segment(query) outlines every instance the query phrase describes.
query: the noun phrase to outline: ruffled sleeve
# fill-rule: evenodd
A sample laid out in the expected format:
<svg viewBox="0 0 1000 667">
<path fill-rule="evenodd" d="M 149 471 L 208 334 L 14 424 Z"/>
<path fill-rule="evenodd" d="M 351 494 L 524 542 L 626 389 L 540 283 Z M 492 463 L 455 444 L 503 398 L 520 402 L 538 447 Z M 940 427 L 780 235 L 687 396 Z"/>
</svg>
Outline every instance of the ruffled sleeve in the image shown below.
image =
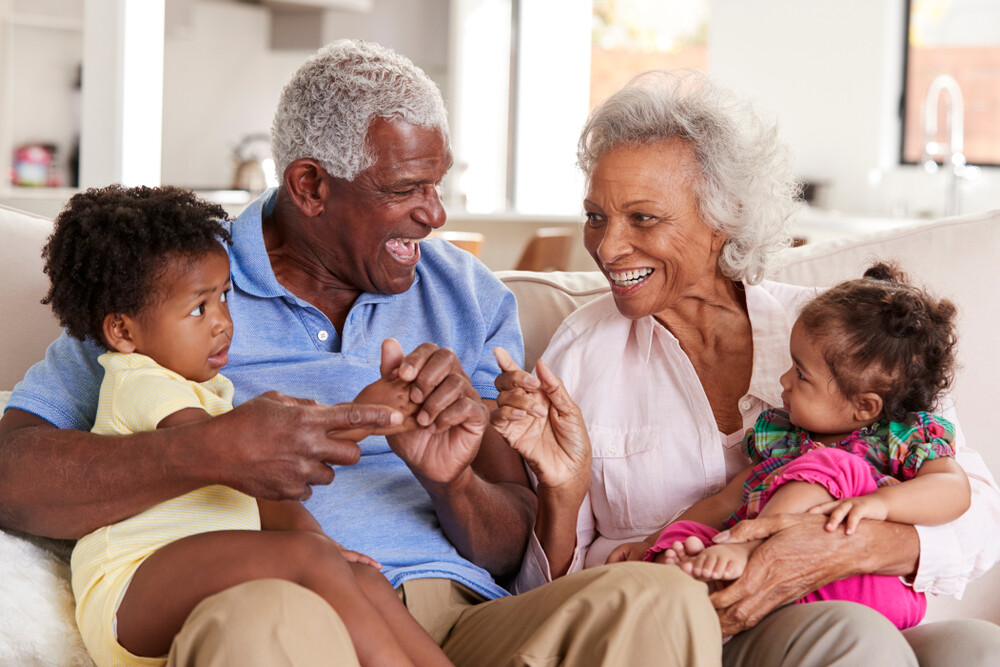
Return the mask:
<svg viewBox="0 0 1000 667">
<path fill-rule="evenodd" d="M 902 422 L 891 422 L 889 426 L 889 451 L 891 471 L 892 476 L 902 481 L 912 479 L 924 461 L 955 455 L 953 444 L 955 437 L 955 426 L 945 418 L 925 412 L 909 413 Z"/>
</svg>

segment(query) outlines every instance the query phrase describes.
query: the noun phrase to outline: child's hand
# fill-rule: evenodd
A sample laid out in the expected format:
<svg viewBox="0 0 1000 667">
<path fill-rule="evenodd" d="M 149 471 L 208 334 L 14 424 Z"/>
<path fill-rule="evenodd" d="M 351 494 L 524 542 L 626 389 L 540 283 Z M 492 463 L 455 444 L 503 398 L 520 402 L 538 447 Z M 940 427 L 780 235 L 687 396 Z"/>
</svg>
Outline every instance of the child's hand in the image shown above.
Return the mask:
<svg viewBox="0 0 1000 667">
<path fill-rule="evenodd" d="M 382 565 L 371 557 L 360 553 L 353 550 L 347 549 L 331 538 L 346 561 L 350 563 L 358 563 L 368 565 L 378 570 L 382 570 Z"/>
<path fill-rule="evenodd" d="M 609 555 L 606 560 L 606 564 L 629 561 L 641 561 L 651 545 L 644 541 L 636 541 L 622 544 L 616 547 Z"/>
<path fill-rule="evenodd" d="M 352 429 L 348 431 L 332 433 L 331 436 L 357 441 L 372 434 L 383 435 L 388 435 L 419 428 L 415 418 L 420 406 L 410 401 L 410 390 L 413 383 L 402 381 L 393 372 L 389 377 L 377 380 L 363 389 L 355 398 L 353 402 L 361 404 L 374 404 L 388 406 L 402 413 L 405 418 L 401 424 L 381 429 Z"/>
<path fill-rule="evenodd" d="M 876 492 L 868 495 L 835 500 L 817 505 L 809 509 L 810 514 L 829 514 L 829 519 L 825 526 L 826 530 L 832 532 L 844 521 L 846 529 L 846 534 L 850 535 L 854 533 L 861 520 L 866 518 L 870 519 L 883 520 L 887 518 L 889 509 L 887 504 Z"/>
</svg>

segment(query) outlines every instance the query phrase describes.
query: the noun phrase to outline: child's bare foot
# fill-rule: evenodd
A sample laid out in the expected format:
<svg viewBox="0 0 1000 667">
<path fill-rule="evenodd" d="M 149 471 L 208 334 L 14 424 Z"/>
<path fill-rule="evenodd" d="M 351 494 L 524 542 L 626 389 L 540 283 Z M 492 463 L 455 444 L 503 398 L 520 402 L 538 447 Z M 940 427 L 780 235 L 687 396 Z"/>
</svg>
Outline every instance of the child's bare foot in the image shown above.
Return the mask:
<svg viewBox="0 0 1000 667">
<path fill-rule="evenodd" d="M 742 574 L 749 558 L 756 546 L 755 542 L 754 544 L 713 545 L 703 549 L 700 553 L 683 561 L 680 565 L 681 569 L 701 581 L 730 581 L 739 578 Z"/>
<path fill-rule="evenodd" d="M 703 552 L 706 547 L 700 538 L 692 535 L 685 539 L 683 543 L 679 541 L 674 541 L 669 548 L 657 555 L 656 562 L 669 564 L 678 565 Z"/>
</svg>

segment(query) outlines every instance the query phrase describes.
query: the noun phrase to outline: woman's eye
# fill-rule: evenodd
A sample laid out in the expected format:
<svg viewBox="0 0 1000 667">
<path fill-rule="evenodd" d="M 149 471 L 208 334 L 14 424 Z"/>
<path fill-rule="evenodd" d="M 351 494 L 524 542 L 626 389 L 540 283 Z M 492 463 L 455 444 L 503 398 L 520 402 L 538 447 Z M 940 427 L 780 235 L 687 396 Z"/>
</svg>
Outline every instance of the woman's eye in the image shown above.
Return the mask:
<svg viewBox="0 0 1000 667">
<path fill-rule="evenodd" d="M 632 216 L 633 221 L 640 223 L 646 223 L 654 219 L 653 216 L 640 213 L 634 213 Z"/>
<path fill-rule="evenodd" d="M 200 304 L 194 308 L 189 314 L 190 316 L 199 317 L 205 314 L 205 308 L 204 304 Z"/>
<path fill-rule="evenodd" d="M 220 302 L 225 304 L 228 300 L 229 289 L 223 291 L 220 296 Z"/>
<path fill-rule="evenodd" d="M 601 215 L 596 213 L 589 212 L 585 214 L 585 224 L 589 227 L 595 227 L 599 226 L 603 223 L 603 219 Z"/>
</svg>

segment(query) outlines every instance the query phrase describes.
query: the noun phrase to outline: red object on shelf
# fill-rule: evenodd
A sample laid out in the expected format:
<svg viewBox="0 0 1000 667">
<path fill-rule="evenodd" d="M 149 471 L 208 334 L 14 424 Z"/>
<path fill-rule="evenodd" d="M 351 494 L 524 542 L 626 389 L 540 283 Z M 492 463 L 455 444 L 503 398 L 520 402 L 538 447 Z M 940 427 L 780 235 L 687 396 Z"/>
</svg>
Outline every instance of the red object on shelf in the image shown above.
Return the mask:
<svg viewBox="0 0 1000 667">
<path fill-rule="evenodd" d="M 12 184 L 17 186 L 40 187 L 55 187 L 60 185 L 54 168 L 56 148 L 49 144 L 26 144 L 15 149 L 11 177 Z"/>
</svg>

